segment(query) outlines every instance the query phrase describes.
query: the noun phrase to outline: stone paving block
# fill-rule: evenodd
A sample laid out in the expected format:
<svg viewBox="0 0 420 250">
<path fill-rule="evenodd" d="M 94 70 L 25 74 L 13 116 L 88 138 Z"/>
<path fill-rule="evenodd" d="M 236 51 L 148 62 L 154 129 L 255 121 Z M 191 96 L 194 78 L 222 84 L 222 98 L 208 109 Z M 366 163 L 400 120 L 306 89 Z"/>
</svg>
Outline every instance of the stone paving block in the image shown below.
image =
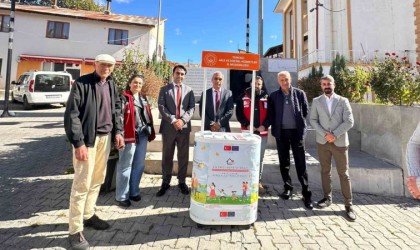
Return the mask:
<svg viewBox="0 0 420 250">
<path fill-rule="evenodd" d="M 409 228 L 403 227 L 399 227 L 399 228 L 401 232 L 397 233 L 395 233 L 395 235 L 402 239 L 407 238 L 415 242 L 420 245 L 420 224 L 416 225 L 411 225 L 411 227 Z"/>
<path fill-rule="evenodd" d="M 282 230 L 274 229 L 272 230 L 270 230 L 271 235 L 272 235 L 274 245 L 275 244 L 288 244 L 288 242 L 284 237 Z"/>
<path fill-rule="evenodd" d="M 254 231 L 252 228 L 247 230 L 242 230 L 241 233 L 243 237 L 243 241 L 244 245 L 246 242 L 246 244 L 251 243 L 258 243 L 258 238 L 257 240 L 255 233 L 254 235 Z"/>
<path fill-rule="evenodd" d="M 337 237 L 336 237 L 332 231 L 324 230 L 320 230 L 320 234 L 321 233 L 328 239 L 328 243 L 332 246 L 340 245 L 344 245 L 344 243 Z"/>
<path fill-rule="evenodd" d="M 314 244 L 317 242 L 315 241 L 309 236 L 309 232 L 306 230 L 295 230 L 295 232 L 300 238 L 300 242 L 303 244 Z"/>
<path fill-rule="evenodd" d="M 210 241 L 211 233 L 211 229 L 206 227 L 202 227 L 204 228 L 193 228 L 191 231 L 190 237 L 197 237 L 205 240 Z"/>
<path fill-rule="evenodd" d="M 116 231 L 102 231 L 97 233 L 96 233 L 94 237 L 94 240 L 100 242 L 104 243 L 108 243 L 111 242 L 112 239 L 116 233 Z"/>
<path fill-rule="evenodd" d="M 171 225 L 162 225 L 152 224 L 153 226 L 154 227 L 150 230 L 149 234 L 155 234 L 165 236 L 169 236 L 171 230 L 173 226 Z"/>
<path fill-rule="evenodd" d="M 142 245 L 120 245 L 116 247 L 116 250 L 139 250 L 141 246 Z"/>
<path fill-rule="evenodd" d="M 191 227 L 180 227 L 172 226 L 172 227 L 169 233 L 169 236 L 176 237 L 176 236 L 183 237 L 190 237 L 191 233 Z"/>
<path fill-rule="evenodd" d="M 275 244 L 275 246 L 279 249 L 285 250 L 298 249 L 294 247 L 292 248 L 291 244 Z"/>
<path fill-rule="evenodd" d="M 380 232 L 372 232 L 371 234 L 377 239 L 378 239 L 380 243 L 386 247 L 392 246 L 392 247 L 396 246 L 396 244 L 390 241 L 385 237 L 383 236 L 385 235 Z"/>
<path fill-rule="evenodd" d="M 236 243 L 221 241 L 220 245 L 220 249 L 227 250 L 239 250 L 243 249 L 242 246 L 243 245 L 239 242 L 234 242 Z"/>
<path fill-rule="evenodd" d="M 411 245 L 406 242 L 405 240 L 401 239 L 390 239 L 390 241 L 394 242 L 396 245 L 402 249 L 413 249 L 417 247 L 420 249 L 420 245 L 416 244 L 412 244 L 413 242 L 409 242 L 411 243 Z"/>
<path fill-rule="evenodd" d="M 236 231 L 232 230 L 231 234 L 231 238 L 230 242 L 235 243 L 244 241 L 243 240 L 243 235 L 240 231 Z"/>
<path fill-rule="evenodd" d="M 266 223 L 254 223 L 255 233 L 258 236 L 269 236 L 271 235 L 269 231 L 267 230 Z"/>
<path fill-rule="evenodd" d="M 118 221 L 112 225 L 111 230 L 116 231 L 121 230 L 119 231 L 125 232 L 129 232 L 129 231 L 132 227 L 134 223 L 133 221 Z"/>
<path fill-rule="evenodd" d="M 297 236 L 297 235 L 289 224 L 288 223 L 286 224 L 280 224 L 280 229 L 283 233 L 284 236 Z"/>
<path fill-rule="evenodd" d="M 329 242 L 327 238 L 323 236 L 317 236 L 319 237 L 314 237 L 311 239 L 315 240 L 319 247 L 320 245 L 321 249 L 336 249 L 332 247 Z"/>
<path fill-rule="evenodd" d="M 164 214 L 155 214 L 152 216 L 148 216 L 145 222 L 148 223 L 163 225 L 165 221 L 167 216 Z"/>
<path fill-rule="evenodd" d="M 134 232 L 130 233 L 119 230 L 116 230 L 116 232 L 111 241 L 113 244 L 118 245 L 128 245 L 132 244 L 133 240 L 136 235 L 136 232 Z"/>
<path fill-rule="evenodd" d="M 271 236 L 257 236 L 257 240 L 258 239 L 262 249 L 277 249 L 273 243 L 273 237 Z"/>
<path fill-rule="evenodd" d="M 318 244 L 314 244 L 302 243 L 303 247 L 306 249 L 312 249 L 310 250 L 315 249 L 324 249 L 324 248 L 319 246 Z"/>
<path fill-rule="evenodd" d="M 200 239 L 198 238 L 179 238 L 177 242 L 175 247 L 179 249 L 198 249 L 198 247 Z"/>
<path fill-rule="evenodd" d="M 184 223 L 185 219 L 186 221 L 185 217 L 178 217 L 175 215 L 169 215 L 171 216 L 167 216 L 165 221 L 164 224 L 167 225 L 172 225 L 182 227 Z"/>
<path fill-rule="evenodd" d="M 211 235 L 210 240 L 213 241 L 217 241 L 224 240 L 222 241 L 230 242 L 231 240 L 231 233 L 229 232 L 212 232 Z"/>
<path fill-rule="evenodd" d="M 153 246 L 154 242 L 157 237 L 157 235 L 149 234 L 145 234 L 141 232 L 138 232 L 134 237 L 132 243 L 132 244 L 137 245 L 135 244 L 140 244 L 149 246 Z"/>
<path fill-rule="evenodd" d="M 368 250 L 374 250 L 378 248 L 376 248 L 371 245 L 358 245 L 357 247 L 361 249 Z"/>
<path fill-rule="evenodd" d="M 215 241 L 211 240 L 211 241 L 200 238 L 198 246 L 198 249 L 213 250 L 219 250 L 221 245 L 220 241 Z"/>
<path fill-rule="evenodd" d="M 176 237 L 170 237 L 162 235 L 158 235 L 155 240 L 153 244 L 153 247 L 160 247 L 162 250 L 164 247 L 168 247 L 171 249 L 175 249 L 176 244 L 178 240 L 178 238 Z"/>
</svg>

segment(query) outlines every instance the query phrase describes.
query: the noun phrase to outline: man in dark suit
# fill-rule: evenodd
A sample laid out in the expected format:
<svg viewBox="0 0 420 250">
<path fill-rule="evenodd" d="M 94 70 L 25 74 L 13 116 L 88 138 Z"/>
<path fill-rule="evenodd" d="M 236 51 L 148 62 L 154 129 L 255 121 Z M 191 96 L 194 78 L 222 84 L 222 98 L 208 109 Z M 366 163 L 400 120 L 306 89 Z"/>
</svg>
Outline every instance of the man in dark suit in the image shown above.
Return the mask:
<svg viewBox="0 0 420 250">
<path fill-rule="evenodd" d="M 309 209 L 313 209 L 311 197 L 313 193 L 309 190 L 305 156 L 304 139 L 306 132 L 306 117 L 308 114 L 308 103 L 305 93 L 301 90 L 291 86 L 291 77 L 290 73 L 286 71 L 278 72 L 278 81 L 280 89 L 272 93 L 269 98 L 269 111 L 270 122 L 272 126 L 272 134 L 276 140 L 277 148 L 280 164 L 280 169 L 284 185 L 284 192 L 280 195 L 285 200 L 289 199 L 292 193 L 293 187 L 290 174 L 290 148 L 292 149 L 297 175 L 302 187 L 302 193 L 305 206 Z"/>
<path fill-rule="evenodd" d="M 175 146 L 177 147 L 178 169 L 178 185 L 182 194 L 189 195 L 188 187 L 185 183 L 187 172 L 189 157 L 189 135 L 191 131 L 191 119 L 193 115 L 195 106 L 195 102 L 193 90 L 188 86 L 182 83 L 187 71 L 185 67 L 181 65 L 176 65 L 173 70 L 173 83 L 163 86 L 160 90 L 158 101 L 159 110 L 162 117 L 159 131 L 162 135 L 162 142 L 163 147 L 162 152 L 162 185 L 156 196 L 163 196 L 170 187 L 170 183 L 172 175 L 173 165 L 173 161 Z"/>
<path fill-rule="evenodd" d="M 210 130 L 214 132 L 230 132 L 229 120 L 232 116 L 234 107 L 232 95 L 232 91 L 222 88 L 224 77 L 220 71 L 216 71 L 213 75 L 212 80 L 212 88 L 207 89 L 206 94 L 206 100 L 204 130 Z M 203 93 L 199 103 L 199 108 L 200 116 L 202 116 L 202 105 Z"/>
</svg>

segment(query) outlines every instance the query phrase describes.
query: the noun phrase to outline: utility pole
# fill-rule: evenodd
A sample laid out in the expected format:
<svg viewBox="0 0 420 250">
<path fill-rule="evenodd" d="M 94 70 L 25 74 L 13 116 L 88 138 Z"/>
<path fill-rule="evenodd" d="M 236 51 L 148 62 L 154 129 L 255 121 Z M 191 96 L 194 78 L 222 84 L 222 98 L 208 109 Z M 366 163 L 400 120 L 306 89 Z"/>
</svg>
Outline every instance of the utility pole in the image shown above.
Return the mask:
<svg viewBox="0 0 420 250">
<path fill-rule="evenodd" d="M 316 0 L 316 8 L 315 6 L 316 14 L 316 49 L 318 52 L 319 46 L 319 38 L 318 40 L 319 33 L 318 35 L 319 31 L 318 29 L 319 23 L 318 25 L 319 19 L 319 15 L 318 11 L 319 7 L 319 0 Z"/>
<path fill-rule="evenodd" d="M 6 75 L 5 90 L 5 94 L 4 107 L 3 112 L 0 117 L 10 117 L 10 116 L 14 117 L 15 113 L 11 111 L 9 111 L 9 94 L 10 86 L 11 64 L 12 60 L 13 38 L 14 25 L 15 9 L 15 0 L 11 0 L 11 12 L 10 17 L 9 38 L 8 51 L 7 64 Z"/>
<path fill-rule="evenodd" d="M 260 57 L 261 59 L 263 56 L 263 33 L 264 35 L 263 28 L 263 21 L 264 17 L 263 12 L 263 0 L 259 0 L 259 21 L 258 38 L 258 43 L 259 47 L 258 49 Z"/>
<path fill-rule="evenodd" d="M 159 31 L 160 27 L 161 11 L 161 0 L 159 0 L 158 15 L 157 33 L 156 44 L 156 49 L 155 51 L 156 55 L 156 59 L 158 58 L 158 54 L 159 42 Z"/>
<path fill-rule="evenodd" d="M 250 15 L 250 0 L 247 0 L 247 14 L 246 31 L 246 52 L 249 53 L 249 37 L 250 27 L 249 23 Z"/>
</svg>

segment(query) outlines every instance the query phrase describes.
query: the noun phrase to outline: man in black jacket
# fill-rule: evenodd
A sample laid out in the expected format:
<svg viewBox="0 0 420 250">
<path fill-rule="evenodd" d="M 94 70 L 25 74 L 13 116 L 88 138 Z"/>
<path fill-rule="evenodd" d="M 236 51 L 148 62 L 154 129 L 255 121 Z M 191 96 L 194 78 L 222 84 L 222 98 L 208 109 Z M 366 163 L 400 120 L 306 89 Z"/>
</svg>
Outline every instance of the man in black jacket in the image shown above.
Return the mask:
<svg viewBox="0 0 420 250">
<path fill-rule="evenodd" d="M 306 117 L 308 114 L 308 104 L 306 94 L 301 90 L 291 86 L 291 77 L 290 73 L 286 71 L 278 72 L 278 81 L 280 89 L 272 93 L 269 97 L 269 112 L 272 134 L 275 137 L 276 141 L 281 173 L 284 184 L 284 192 L 280 195 L 285 200 L 289 199 L 292 193 L 293 187 L 290 174 L 290 148 L 292 149 L 297 175 L 302 187 L 302 193 L 305 207 L 313 210 L 313 206 L 311 198 L 312 194 L 309 189 L 305 155 L 304 139 L 306 134 Z"/>
<path fill-rule="evenodd" d="M 124 140 L 121 134 L 123 130 L 121 111 L 121 104 L 117 88 L 110 76 L 113 70 L 116 61 L 111 55 L 102 54 L 95 57 L 95 72 L 82 76 L 76 80 L 71 90 L 64 116 L 64 125 L 67 138 L 73 146 L 73 158 L 74 176 L 70 198 L 69 217 L 69 241 L 72 249 L 89 249 L 89 244 L 83 235 L 83 227 L 91 227 L 97 230 L 104 230 L 110 227 L 106 221 L 100 219 L 95 213 L 95 206 L 101 185 L 104 181 L 107 163 L 111 147 L 111 141 L 115 140 L 115 146 L 121 150 L 124 146 Z"/>
</svg>

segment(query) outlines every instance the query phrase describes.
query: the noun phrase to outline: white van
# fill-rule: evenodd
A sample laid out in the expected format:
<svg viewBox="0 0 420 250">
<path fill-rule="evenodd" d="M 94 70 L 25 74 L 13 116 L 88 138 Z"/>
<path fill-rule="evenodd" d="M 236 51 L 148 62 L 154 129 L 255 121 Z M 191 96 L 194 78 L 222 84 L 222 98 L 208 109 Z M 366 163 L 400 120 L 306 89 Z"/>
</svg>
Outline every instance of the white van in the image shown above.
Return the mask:
<svg viewBox="0 0 420 250">
<path fill-rule="evenodd" d="M 23 102 L 25 109 L 30 109 L 33 105 L 58 103 L 65 106 L 69 96 L 71 87 L 73 83 L 71 74 L 64 72 L 40 71 L 32 71 L 30 72 L 26 72 L 20 76 L 18 82 L 12 82 L 13 87 L 11 95 L 13 102 Z"/>
</svg>

